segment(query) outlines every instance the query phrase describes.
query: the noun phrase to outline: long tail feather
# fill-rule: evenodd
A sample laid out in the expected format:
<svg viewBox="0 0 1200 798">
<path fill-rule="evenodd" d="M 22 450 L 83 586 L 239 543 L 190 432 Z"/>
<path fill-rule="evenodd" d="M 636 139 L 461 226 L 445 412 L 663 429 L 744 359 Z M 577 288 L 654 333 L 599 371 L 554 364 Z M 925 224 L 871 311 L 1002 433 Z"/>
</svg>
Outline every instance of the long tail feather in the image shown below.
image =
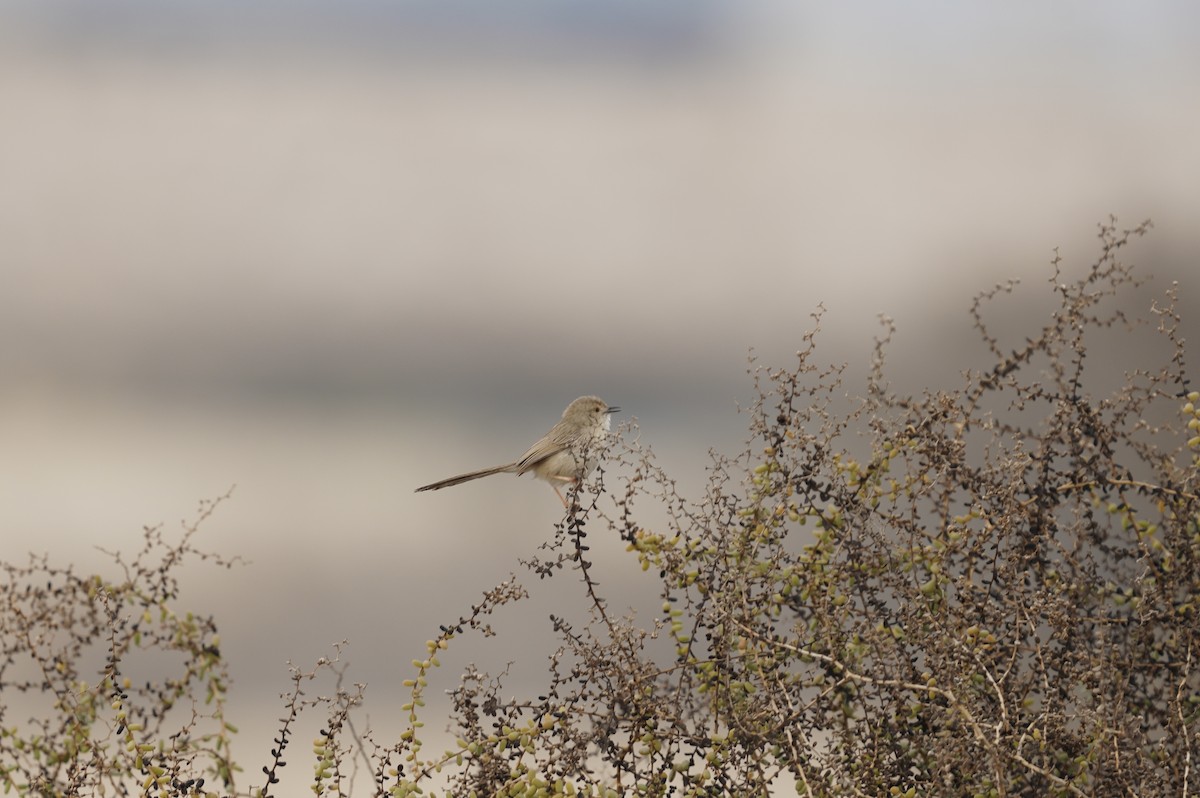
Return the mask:
<svg viewBox="0 0 1200 798">
<path fill-rule="evenodd" d="M 512 463 L 466 473 L 449 478 L 417 488 L 415 492 L 437 490 L 495 474 L 512 472 L 516 470 L 516 463 Z"/>
</svg>

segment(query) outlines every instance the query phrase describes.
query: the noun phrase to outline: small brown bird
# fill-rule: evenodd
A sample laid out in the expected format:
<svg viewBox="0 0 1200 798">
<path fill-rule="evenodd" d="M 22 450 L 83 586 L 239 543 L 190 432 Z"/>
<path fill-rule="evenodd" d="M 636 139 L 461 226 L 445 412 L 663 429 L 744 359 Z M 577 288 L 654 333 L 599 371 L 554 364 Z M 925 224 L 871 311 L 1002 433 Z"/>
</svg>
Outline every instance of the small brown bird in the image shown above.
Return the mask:
<svg viewBox="0 0 1200 798">
<path fill-rule="evenodd" d="M 560 420 L 516 462 L 462 474 L 417 488 L 417 492 L 440 489 L 499 473 L 514 473 L 519 475 L 532 471 L 535 476 L 550 483 L 566 508 L 567 501 L 559 489 L 559 483 L 575 484 L 587 476 L 595 467 L 599 449 L 611 426 L 611 414 L 619 411 L 620 407 L 610 406 L 596 396 L 586 396 L 575 399 L 567 406 Z"/>
</svg>

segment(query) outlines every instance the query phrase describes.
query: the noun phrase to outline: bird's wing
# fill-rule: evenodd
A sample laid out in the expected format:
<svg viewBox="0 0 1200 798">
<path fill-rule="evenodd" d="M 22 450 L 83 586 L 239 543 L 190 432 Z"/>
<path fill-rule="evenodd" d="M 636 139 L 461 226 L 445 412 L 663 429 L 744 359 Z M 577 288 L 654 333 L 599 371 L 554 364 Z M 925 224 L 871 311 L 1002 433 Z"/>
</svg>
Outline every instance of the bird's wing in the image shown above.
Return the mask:
<svg viewBox="0 0 1200 798">
<path fill-rule="evenodd" d="M 524 473 L 548 458 L 563 451 L 566 447 L 563 443 L 548 435 L 533 444 L 515 464 L 519 473 Z"/>
</svg>

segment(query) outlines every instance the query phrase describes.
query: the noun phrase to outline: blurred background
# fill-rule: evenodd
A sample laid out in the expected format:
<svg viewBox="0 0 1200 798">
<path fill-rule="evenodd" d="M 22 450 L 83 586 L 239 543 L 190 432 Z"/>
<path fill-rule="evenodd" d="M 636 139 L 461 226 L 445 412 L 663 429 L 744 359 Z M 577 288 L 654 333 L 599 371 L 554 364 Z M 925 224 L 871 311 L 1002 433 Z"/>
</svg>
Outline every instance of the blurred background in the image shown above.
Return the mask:
<svg viewBox="0 0 1200 798">
<path fill-rule="evenodd" d="M 1200 7 L 1188 2 L 1013 4 L 863 2 L 852 4 L 623 0 L 198 2 L 6 0 L 0 21 L 0 560 L 21 561 L 30 550 L 85 567 L 106 567 L 97 547 L 134 552 L 145 523 L 175 528 L 204 499 L 238 488 L 198 537 L 199 546 L 250 561 L 230 571 L 189 565 L 182 607 L 216 615 L 235 678 L 231 714 L 247 759 L 264 760 L 289 661 L 307 665 L 347 638 L 352 680 L 367 682 L 371 721 L 387 729 L 422 643 L 514 569 L 529 583 L 532 599 L 495 618 L 502 641 L 453 651 L 431 693 L 452 686 L 464 660 L 497 672 L 514 659 L 513 694 L 537 684 L 551 649 L 548 612 L 586 605 L 574 573 L 540 583 L 518 565 L 550 537 L 562 507 L 546 485 L 502 476 L 435 493 L 413 494 L 416 485 L 516 458 L 581 393 L 621 405 L 684 491 L 700 495 L 709 448 L 737 452 L 746 428 L 735 407 L 754 398 L 745 358 L 789 366 L 819 302 L 826 308 L 818 359 L 849 363 L 848 391 L 863 380 L 880 312 L 898 322 L 890 370 L 900 390 L 957 386 L 961 369 L 985 365 L 966 310 L 974 293 L 1009 277 L 1023 280 L 1016 299 L 995 306 L 994 318 L 1040 326 L 1048 309 L 1049 262 L 1058 246 L 1070 276 L 1097 256 L 1096 224 L 1115 213 L 1128 228 L 1150 216 L 1157 229 L 1126 253 L 1156 278 L 1133 313 L 1177 279 L 1188 307 L 1200 291 Z M 618 612 L 654 594 L 618 540 L 592 536 L 594 562 Z"/>
</svg>

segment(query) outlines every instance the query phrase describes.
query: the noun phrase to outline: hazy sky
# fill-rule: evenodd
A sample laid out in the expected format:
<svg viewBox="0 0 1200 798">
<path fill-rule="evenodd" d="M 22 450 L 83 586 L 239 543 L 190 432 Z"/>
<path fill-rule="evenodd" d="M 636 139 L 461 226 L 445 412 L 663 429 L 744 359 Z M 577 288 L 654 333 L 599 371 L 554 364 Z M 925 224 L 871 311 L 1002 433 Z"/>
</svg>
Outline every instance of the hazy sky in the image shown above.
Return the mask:
<svg viewBox="0 0 1200 798">
<path fill-rule="evenodd" d="M 285 660 L 309 661 L 348 637 L 356 675 L 387 696 L 425 639 L 547 540 L 560 508 L 547 487 L 503 476 L 436 494 L 412 494 L 416 484 L 514 458 L 579 394 L 596 393 L 635 416 L 666 467 L 697 486 L 708 446 L 736 447 L 744 427 L 733 403 L 751 398 L 744 357 L 752 346 L 767 362 L 787 363 L 819 302 L 828 309 L 820 351 L 862 375 L 879 312 L 897 318 L 896 378 L 916 391 L 980 364 L 965 312 L 972 294 L 1003 278 L 1022 278 L 1025 291 L 1002 311 L 1039 320 L 1053 247 L 1077 270 L 1096 256 L 1095 224 L 1115 212 L 1128 226 L 1152 216 L 1158 229 L 1129 255 L 1195 304 L 1200 246 L 1200 14 L 1192 3 L 872 3 L 556 2 L 63 3 L 28 0 L 0 5 L 0 447 L 0 557 L 19 560 L 31 548 L 88 564 L 101 561 L 91 545 L 133 550 L 142 525 L 189 517 L 198 499 L 239 488 L 204 533 L 211 547 L 253 562 L 229 573 L 196 569 L 189 606 L 221 619 L 241 702 L 269 701 L 286 686 Z M 548 607 L 583 599 L 571 576 L 560 577 L 504 623 L 543 660 Z M 593 543 L 607 583 L 637 596 L 638 573 L 616 541 Z M 502 666 L 507 655 L 484 650 L 480 663 Z"/>
</svg>

